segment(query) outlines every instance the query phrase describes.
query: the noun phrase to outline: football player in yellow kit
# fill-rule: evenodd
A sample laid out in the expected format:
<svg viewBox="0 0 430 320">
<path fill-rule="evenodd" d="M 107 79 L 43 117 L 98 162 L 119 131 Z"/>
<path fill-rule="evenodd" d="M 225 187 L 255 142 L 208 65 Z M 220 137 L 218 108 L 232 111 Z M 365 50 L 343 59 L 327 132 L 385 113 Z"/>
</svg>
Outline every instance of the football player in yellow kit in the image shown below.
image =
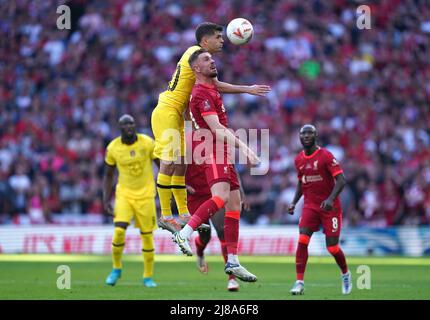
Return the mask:
<svg viewBox="0 0 430 320">
<path fill-rule="evenodd" d="M 135 226 L 140 230 L 142 242 L 142 252 L 144 264 L 143 283 L 146 287 L 157 287 L 153 280 L 154 254 L 153 231 L 157 229 L 155 198 L 155 186 L 152 165 L 152 161 L 158 162 L 153 153 L 155 143 L 153 139 L 148 136 L 136 132 L 135 122 L 132 116 L 125 114 L 119 120 L 121 135 L 110 142 L 106 151 L 105 161 L 106 167 L 103 184 L 103 201 L 106 213 L 114 216 L 114 235 L 112 241 L 112 251 L 113 269 L 106 280 L 106 284 L 114 286 L 121 276 L 122 270 L 121 259 L 125 243 L 126 229 L 134 217 Z M 115 167 L 119 172 L 115 195 L 115 204 L 113 209 L 110 202 L 113 186 L 113 182 Z"/>
<path fill-rule="evenodd" d="M 196 51 L 202 48 L 213 54 L 221 51 L 224 43 L 222 35 L 223 27 L 212 22 L 204 22 L 197 27 L 195 34 L 198 45 L 192 46 L 186 50 L 180 59 L 167 89 L 159 95 L 158 103 L 152 114 L 151 124 L 155 140 L 154 155 L 160 159 L 160 169 L 157 179 L 157 189 L 160 201 L 161 211 L 161 216 L 158 222 L 160 227 L 173 233 L 181 229 L 191 218 L 187 206 L 187 196 L 185 182 L 185 175 L 186 167 L 185 160 L 184 113 L 187 108 L 193 86 L 195 82 L 195 76 L 188 62 L 189 57 Z M 234 85 L 216 80 L 217 89 L 222 93 L 246 93 L 259 96 L 264 96 L 270 91 L 270 87 L 265 85 Z M 173 218 L 171 208 L 171 200 L 172 192 L 176 203 L 179 215 L 179 221 Z M 211 228 L 207 225 L 202 225 L 203 228 Z"/>
</svg>

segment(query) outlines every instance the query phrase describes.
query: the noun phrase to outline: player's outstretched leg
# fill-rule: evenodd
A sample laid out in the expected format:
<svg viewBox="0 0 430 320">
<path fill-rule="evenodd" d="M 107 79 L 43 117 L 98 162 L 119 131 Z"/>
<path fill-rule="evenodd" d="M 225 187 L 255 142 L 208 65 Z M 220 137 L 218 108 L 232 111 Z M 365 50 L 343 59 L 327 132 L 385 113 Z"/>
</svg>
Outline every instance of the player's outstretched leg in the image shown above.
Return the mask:
<svg viewBox="0 0 430 320">
<path fill-rule="evenodd" d="M 217 196 L 213 196 L 212 198 L 204 202 L 195 212 L 190 220 L 180 232 L 176 232 L 173 236 L 173 241 L 177 243 L 183 253 L 189 256 L 192 256 L 191 248 L 189 243 L 189 239 L 193 231 L 205 221 L 208 221 L 211 216 L 217 211 L 224 206 L 224 200 Z"/>
</svg>

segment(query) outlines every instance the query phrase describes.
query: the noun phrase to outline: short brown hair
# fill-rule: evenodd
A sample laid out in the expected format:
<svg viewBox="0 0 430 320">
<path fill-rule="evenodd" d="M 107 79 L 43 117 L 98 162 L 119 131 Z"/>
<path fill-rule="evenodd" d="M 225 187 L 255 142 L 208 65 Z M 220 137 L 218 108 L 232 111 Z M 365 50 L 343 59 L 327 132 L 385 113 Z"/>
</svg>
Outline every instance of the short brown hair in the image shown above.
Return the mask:
<svg viewBox="0 0 430 320">
<path fill-rule="evenodd" d="M 208 51 L 202 48 L 203 49 L 199 49 L 197 50 L 192 54 L 191 54 L 190 58 L 188 60 L 190 66 L 192 67 L 192 64 L 198 59 L 199 55 L 203 53 L 208 52 Z"/>
<path fill-rule="evenodd" d="M 199 45 L 203 37 L 208 35 L 212 35 L 217 31 L 222 32 L 223 30 L 223 26 L 210 22 L 203 22 L 197 26 L 195 33 L 196 40 Z"/>
</svg>

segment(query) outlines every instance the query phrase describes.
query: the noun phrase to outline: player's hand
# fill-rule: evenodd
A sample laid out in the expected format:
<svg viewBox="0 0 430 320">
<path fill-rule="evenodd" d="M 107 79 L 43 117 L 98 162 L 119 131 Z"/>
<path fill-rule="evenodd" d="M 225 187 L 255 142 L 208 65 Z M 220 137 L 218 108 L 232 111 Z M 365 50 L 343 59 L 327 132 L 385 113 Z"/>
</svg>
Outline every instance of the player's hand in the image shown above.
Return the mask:
<svg viewBox="0 0 430 320">
<path fill-rule="evenodd" d="M 252 167 L 256 167 L 260 165 L 261 163 L 261 161 L 259 157 L 251 150 L 249 150 L 247 155 L 249 162 Z"/>
<path fill-rule="evenodd" d="M 186 185 L 186 189 L 189 194 L 194 194 L 196 192 L 194 188 L 188 185 Z"/>
<path fill-rule="evenodd" d="M 109 202 L 105 202 L 104 205 L 104 209 L 106 214 L 110 216 L 114 216 L 114 211 L 111 203 Z"/>
<path fill-rule="evenodd" d="M 291 204 L 289 205 L 287 210 L 288 214 L 293 215 L 294 213 L 295 208 L 295 204 Z"/>
<path fill-rule="evenodd" d="M 249 212 L 251 207 L 250 202 L 247 200 L 246 196 L 242 193 L 241 194 L 241 199 L 242 207 L 245 212 Z"/>
<path fill-rule="evenodd" d="M 271 91 L 271 87 L 266 85 L 251 85 L 253 86 L 249 86 L 248 91 L 249 94 L 259 96 L 265 97 L 264 96 Z"/>
<path fill-rule="evenodd" d="M 329 211 L 331 211 L 333 208 L 333 200 L 329 199 L 327 199 L 322 202 L 320 207 L 324 210 Z"/>
</svg>

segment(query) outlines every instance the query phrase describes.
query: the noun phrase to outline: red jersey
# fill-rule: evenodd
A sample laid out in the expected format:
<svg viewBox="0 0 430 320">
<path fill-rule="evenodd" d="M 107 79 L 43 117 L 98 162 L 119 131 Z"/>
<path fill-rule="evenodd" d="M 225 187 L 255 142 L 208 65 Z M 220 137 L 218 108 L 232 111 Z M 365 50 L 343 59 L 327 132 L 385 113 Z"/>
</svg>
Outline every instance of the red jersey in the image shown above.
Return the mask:
<svg viewBox="0 0 430 320">
<path fill-rule="evenodd" d="M 202 84 L 196 84 L 193 88 L 189 104 L 190 113 L 193 124 L 195 131 L 204 128 L 210 130 L 209 126 L 208 126 L 203 117 L 209 115 L 218 115 L 220 123 L 226 127 L 228 127 L 228 121 L 226 112 L 219 92 L 215 86 L 208 85 Z"/>
<path fill-rule="evenodd" d="M 329 197 L 335 185 L 335 176 L 343 172 L 343 171 L 339 163 L 327 149 L 319 147 L 313 154 L 307 156 L 303 151 L 298 154 L 295 159 L 295 166 L 298 174 L 298 178 L 302 183 L 302 192 L 304 196 L 304 207 L 320 208 L 321 203 Z M 340 209 L 340 201 L 337 197 L 334 201 L 334 207 Z"/>
<path fill-rule="evenodd" d="M 198 148 L 199 152 L 193 153 L 193 157 L 197 157 L 205 161 L 212 157 L 217 160 L 217 164 L 228 163 L 228 152 L 227 143 L 216 143 L 216 137 L 215 133 L 210 132 L 210 129 L 203 117 L 209 115 L 217 115 L 221 124 L 227 128 L 228 126 L 228 121 L 226 112 L 220 94 L 215 86 L 201 84 L 197 84 L 193 88 L 189 105 L 190 115 L 193 125 L 194 133 L 193 131 L 194 148 L 203 143 L 204 142 L 207 146 Z M 211 136 L 211 140 L 207 141 L 206 138 L 209 133 Z M 201 160 L 194 159 L 197 163 L 201 163 Z"/>
</svg>

